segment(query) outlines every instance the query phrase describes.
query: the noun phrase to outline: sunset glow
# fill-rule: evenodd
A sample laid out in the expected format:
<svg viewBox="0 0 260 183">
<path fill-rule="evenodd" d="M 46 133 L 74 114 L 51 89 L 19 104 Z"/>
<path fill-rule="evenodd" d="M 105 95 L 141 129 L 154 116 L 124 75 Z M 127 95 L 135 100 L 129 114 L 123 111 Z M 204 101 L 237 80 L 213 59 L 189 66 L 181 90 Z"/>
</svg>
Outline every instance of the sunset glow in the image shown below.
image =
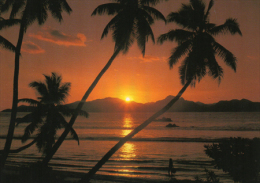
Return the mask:
<svg viewBox="0 0 260 183">
<path fill-rule="evenodd" d="M 132 100 L 128 97 L 126 97 L 125 100 L 126 102 L 130 102 Z"/>
<path fill-rule="evenodd" d="M 114 52 L 114 45 L 110 31 L 106 38 L 100 40 L 103 30 L 112 17 L 108 16 L 89 16 L 96 7 L 110 1 L 104 0 L 97 1 L 69 1 L 73 11 L 70 15 L 64 14 L 64 19 L 62 23 L 53 20 L 50 16 L 48 21 L 40 27 L 36 22 L 29 27 L 24 37 L 24 42 L 22 46 L 20 74 L 19 79 L 19 98 L 34 98 L 36 93 L 27 85 L 32 81 L 43 80 L 43 74 L 48 75 L 53 71 L 62 76 L 64 82 L 71 82 L 70 94 L 66 103 L 71 103 L 80 100 L 97 75 Z M 224 70 L 224 76 L 219 86 L 218 80 L 213 80 L 206 75 L 194 88 L 188 88 L 182 97 L 187 100 L 208 103 L 215 103 L 221 100 L 241 99 L 245 98 L 255 102 L 260 101 L 259 56 L 259 25 L 259 1 L 249 1 L 237 0 L 235 1 L 216 1 L 214 5 L 214 13 L 210 14 L 210 22 L 220 25 L 229 17 L 235 18 L 239 23 L 243 36 L 231 35 L 220 36 L 217 41 L 234 54 L 237 59 L 237 69 L 236 74 L 217 57 L 220 64 Z M 179 63 L 169 70 L 168 59 L 172 49 L 177 45 L 173 42 L 166 42 L 162 45 L 154 44 L 150 39 L 146 46 L 144 58 L 135 41 L 126 54 L 120 54 L 116 57 L 111 66 L 95 88 L 87 100 L 91 101 L 108 97 L 119 98 L 127 102 L 134 101 L 140 103 L 156 102 L 165 98 L 169 95 L 176 95 L 182 87 L 178 72 Z M 15 54 L 5 49 L 1 49 L 0 60 L 1 71 L 0 76 L 0 85 L 3 89 L 0 95 L 0 111 L 11 107 L 12 101 L 13 75 L 14 65 L 12 61 Z M 163 1 L 155 7 L 166 17 L 171 11 L 177 11 L 185 1 Z M 174 24 L 164 25 L 163 21 L 156 21 L 152 27 L 155 38 L 168 31 L 179 27 Z M 1 35 L 14 44 L 17 42 L 18 26 L 1 30 Z M 232 11 L 222 7 L 233 7 Z M 8 12 L 0 16 L 8 17 Z"/>
</svg>

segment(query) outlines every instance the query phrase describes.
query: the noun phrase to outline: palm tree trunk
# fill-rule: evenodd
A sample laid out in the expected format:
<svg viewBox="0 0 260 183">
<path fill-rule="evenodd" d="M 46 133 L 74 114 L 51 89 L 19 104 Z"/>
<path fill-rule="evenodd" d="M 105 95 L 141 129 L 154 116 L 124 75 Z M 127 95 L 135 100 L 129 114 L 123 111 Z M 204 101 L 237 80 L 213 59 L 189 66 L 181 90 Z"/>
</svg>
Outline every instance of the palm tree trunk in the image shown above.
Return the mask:
<svg viewBox="0 0 260 183">
<path fill-rule="evenodd" d="M 49 162 L 60 146 L 65 139 L 74 123 L 78 115 L 79 110 L 80 111 L 88 97 L 99 81 L 103 75 L 108 69 L 114 60 L 121 50 L 120 48 L 116 50 L 115 51 L 107 63 L 95 79 L 91 85 L 88 89 L 80 102 L 77 107 L 75 112 L 72 116 L 70 120 L 70 121 L 62 134 L 54 145 L 52 149 L 49 153 L 47 153 L 42 162 L 43 167 L 44 166 L 47 166 Z"/>
<path fill-rule="evenodd" d="M 35 138 L 34 140 L 26 145 L 23 146 L 17 149 L 11 150 L 9 150 L 9 153 L 18 153 L 30 147 L 34 144 L 36 143 L 37 139 Z M 4 153 L 4 150 L 0 150 L 0 155 L 3 151 Z"/>
<path fill-rule="evenodd" d="M 168 110 L 182 95 L 189 85 L 190 85 L 191 81 L 190 79 L 179 92 L 177 96 L 172 99 L 167 105 L 157 112 L 144 122 L 133 130 L 133 131 L 119 141 L 114 147 L 110 149 L 96 165 L 87 173 L 85 177 L 84 177 L 78 182 L 80 183 L 87 182 L 91 181 L 90 180 L 95 174 L 109 159 L 112 155 L 128 141 L 135 135 L 153 121 Z"/>
<path fill-rule="evenodd" d="M 6 139 L 6 141 L 3 154 L 2 155 L 1 159 L 0 176 L 2 172 L 7 158 L 11 147 L 15 126 L 16 117 L 17 113 L 18 95 L 18 86 L 19 70 L 20 52 L 22 44 L 23 36 L 24 38 L 25 26 L 22 20 L 20 27 L 19 35 L 17 44 L 15 52 L 15 67 L 14 71 L 13 90 L 13 98 L 12 107 L 11 116 L 8 133 Z"/>
</svg>

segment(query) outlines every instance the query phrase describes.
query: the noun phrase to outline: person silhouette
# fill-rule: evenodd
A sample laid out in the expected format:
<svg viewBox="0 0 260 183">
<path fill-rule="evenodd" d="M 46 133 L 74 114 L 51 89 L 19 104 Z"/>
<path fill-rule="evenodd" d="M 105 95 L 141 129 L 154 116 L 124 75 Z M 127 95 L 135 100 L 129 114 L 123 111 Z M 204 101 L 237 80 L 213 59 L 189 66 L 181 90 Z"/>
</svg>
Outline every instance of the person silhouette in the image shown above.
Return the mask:
<svg viewBox="0 0 260 183">
<path fill-rule="evenodd" d="M 173 166 L 173 161 L 171 157 L 169 160 L 168 174 L 169 176 L 173 176 L 173 173 L 176 173 L 176 170 Z"/>
</svg>

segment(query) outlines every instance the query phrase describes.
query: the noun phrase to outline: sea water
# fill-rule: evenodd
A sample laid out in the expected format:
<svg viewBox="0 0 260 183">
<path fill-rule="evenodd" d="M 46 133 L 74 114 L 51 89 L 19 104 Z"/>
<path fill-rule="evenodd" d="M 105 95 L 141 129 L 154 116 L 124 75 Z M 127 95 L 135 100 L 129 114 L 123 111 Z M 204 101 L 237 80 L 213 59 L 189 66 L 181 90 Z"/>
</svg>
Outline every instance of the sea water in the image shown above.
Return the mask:
<svg viewBox="0 0 260 183">
<path fill-rule="evenodd" d="M 196 175 L 205 179 L 205 168 L 214 171 L 219 177 L 222 182 L 233 182 L 231 178 L 220 170 L 215 169 L 211 164 L 211 160 L 205 153 L 204 145 L 209 144 L 221 138 L 238 137 L 249 138 L 251 139 L 256 137 L 260 138 L 260 113 L 256 112 L 231 113 L 227 112 L 223 113 L 215 112 L 196 113 L 189 112 L 165 113 L 163 116 L 172 119 L 172 122 L 153 122 L 135 136 L 132 141 L 127 142 L 124 146 L 120 148 L 100 170 L 98 174 L 143 178 L 148 179 L 169 180 L 167 169 L 169 158 L 173 158 L 174 166 L 177 170 L 175 177 L 177 179 L 187 179 L 194 180 Z M 90 113 L 88 118 L 78 117 L 73 127 L 77 133 L 80 139 L 80 145 L 69 136 L 54 156 L 50 163 L 53 168 L 58 170 L 80 172 L 87 172 L 90 168 L 96 164 L 99 159 L 123 137 L 129 133 L 134 128 L 150 117 L 153 113 Z M 28 149 L 9 157 L 9 164 L 19 164 L 19 162 L 35 162 L 42 158 L 36 147 L 33 146 Z M 5 113 L 1 112 L 0 117 L 0 148 L 3 149 L 9 121 L 10 117 L 10 113 Z M 20 124 L 15 130 L 15 137 L 21 137 L 27 124 Z M 12 150 L 23 145 L 19 139 L 15 139 L 12 145 Z M 172 128 L 165 127 L 169 123 L 175 124 L 180 127 Z M 23 116 L 27 113 L 18 113 L 18 118 Z M 58 135 L 62 133 L 61 129 L 58 133 Z"/>
</svg>

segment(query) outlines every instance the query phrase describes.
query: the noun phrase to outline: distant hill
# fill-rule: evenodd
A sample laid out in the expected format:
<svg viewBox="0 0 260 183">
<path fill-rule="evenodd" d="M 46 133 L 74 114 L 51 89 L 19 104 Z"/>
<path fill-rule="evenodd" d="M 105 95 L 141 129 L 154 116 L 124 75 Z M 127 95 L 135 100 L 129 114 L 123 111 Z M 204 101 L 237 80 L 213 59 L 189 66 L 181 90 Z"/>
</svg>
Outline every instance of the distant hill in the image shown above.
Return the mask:
<svg viewBox="0 0 260 183">
<path fill-rule="evenodd" d="M 260 112 L 260 102 L 253 102 L 245 99 L 239 100 L 223 101 L 213 104 L 206 104 L 199 102 L 188 101 L 182 98 L 181 98 L 167 111 L 172 112 Z M 133 102 L 133 101 L 128 103 L 123 100 L 116 98 L 109 98 L 99 99 L 87 102 L 86 101 L 82 109 L 88 112 L 125 112 L 123 111 L 132 112 L 153 112 L 157 111 L 166 105 L 174 96 L 169 96 L 164 99 L 156 102 L 145 103 L 145 104 Z M 34 107 L 19 106 L 18 109 L 19 112 L 27 112 L 31 111 Z M 76 108 L 79 102 L 72 103 L 66 105 L 71 108 Z M 2 112 L 9 112 L 12 110 L 8 109 Z"/>
</svg>

